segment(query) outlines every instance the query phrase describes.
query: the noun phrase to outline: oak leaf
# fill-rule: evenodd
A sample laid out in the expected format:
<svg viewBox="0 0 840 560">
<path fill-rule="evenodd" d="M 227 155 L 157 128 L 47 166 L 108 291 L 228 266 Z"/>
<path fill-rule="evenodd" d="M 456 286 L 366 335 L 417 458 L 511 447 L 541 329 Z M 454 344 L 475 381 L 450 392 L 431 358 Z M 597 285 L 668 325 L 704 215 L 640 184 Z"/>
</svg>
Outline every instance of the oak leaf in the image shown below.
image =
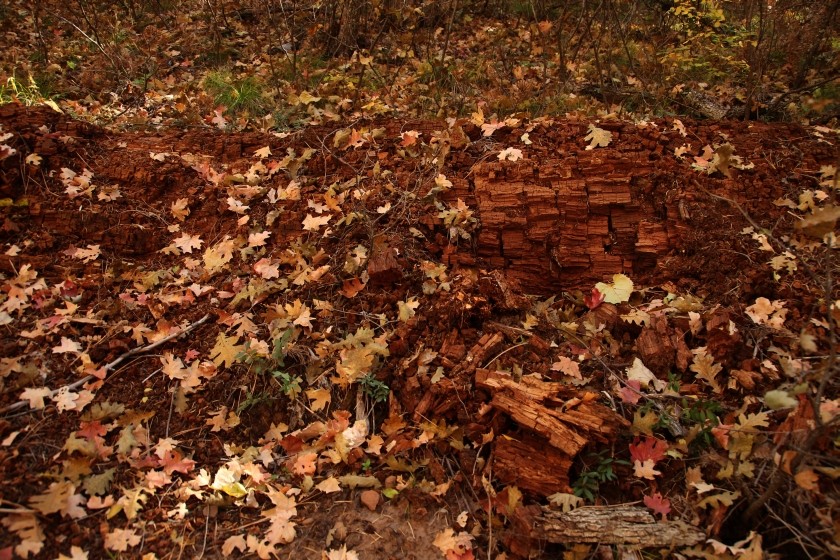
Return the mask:
<svg viewBox="0 0 840 560">
<path fill-rule="evenodd" d="M 223 332 L 219 332 L 214 347 L 211 349 L 210 356 L 217 367 L 229 367 L 237 361 L 237 357 L 245 350 L 245 345 L 239 345 L 235 344 L 240 340 L 238 336 L 227 337 Z"/>
<path fill-rule="evenodd" d="M 609 145 L 612 139 L 612 133 L 606 130 L 596 127 L 591 123 L 588 128 L 589 132 L 585 138 L 585 140 L 589 142 L 589 145 L 585 148 L 587 151 L 592 150 L 597 147 L 605 147 Z"/>
</svg>

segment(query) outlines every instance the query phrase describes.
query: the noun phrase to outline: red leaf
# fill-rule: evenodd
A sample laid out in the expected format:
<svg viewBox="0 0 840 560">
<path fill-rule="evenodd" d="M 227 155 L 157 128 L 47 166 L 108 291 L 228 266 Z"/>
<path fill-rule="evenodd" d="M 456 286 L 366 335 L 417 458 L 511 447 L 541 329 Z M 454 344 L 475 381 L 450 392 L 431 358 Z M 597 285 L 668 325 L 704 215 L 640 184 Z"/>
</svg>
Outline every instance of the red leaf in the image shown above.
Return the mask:
<svg viewBox="0 0 840 560">
<path fill-rule="evenodd" d="M 641 389 L 641 383 L 637 380 L 629 380 L 625 383 L 628 385 L 619 389 L 619 396 L 623 402 L 631 404 L 637 404 L 641 397 L 640 391 Z"/>
<path fill-rule="evenodd" d="M 584 296 L 584 302 L 589 309 L 593 310 L 600 306 L 603 302 L 606 296 L 600 292 L 597 288 L 593 288 L 590 296 Z"/>
<path fill-rule="evenodd" d="M 166 474 L 170 475 L 174 472 L 179 472 L 185 474 L 187 474 L 193 470 L 196 464 L 194 460 L 183 458 L 180 452 L 176 451 L 175 452 L 169 451 L 164 456 L 160 463 Z"/>
<path fill-rule="evenodd" d="M 633 443 L 629 445 L 630 455 L 633 460 L 642 463 L 648 460 L 653 460 L 655 463 L 664 458 L 665 454 L 669 447 L 666 441 L 650 437 L 646 437 L 644 441 L 640 442 L 639 438 L 635 438 Z"/>
<path fill-rule="evenodd" d="M 659 492 L 655 492 L 652 496 L 644 496 L 643 500 L 645 505 L 656 513 L 660 514 L 664 520 L 667 515 L 671 511 L 670 502 L 667 498 L 663 498 Z"/>
</svg>

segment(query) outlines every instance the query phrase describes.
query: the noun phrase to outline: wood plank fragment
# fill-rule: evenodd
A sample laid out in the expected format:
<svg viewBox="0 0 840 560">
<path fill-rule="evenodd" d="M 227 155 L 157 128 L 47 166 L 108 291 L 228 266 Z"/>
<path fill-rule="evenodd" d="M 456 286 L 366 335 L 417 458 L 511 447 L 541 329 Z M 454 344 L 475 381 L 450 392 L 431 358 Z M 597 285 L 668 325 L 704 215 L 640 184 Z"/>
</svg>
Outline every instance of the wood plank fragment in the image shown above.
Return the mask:
<svg viewBox="0 0 840 560">
<path fill-rule="evenodd" d="M 599 404 L 579 399 L 580 392 L 562 383 L 543 381 L 533 376 L 524 376 L 517 382 L 507 373 L 478 368 L 475 377 L 475 385 L 494 391 L 491 403 L 496 409 L 504 412 L 520 426 L 545 438 L 551 446 L 571 456 L 576 455 L 589 440 L 608 441 L 622 427 L 627 426 L 627 422 L 610 409 Z M 572 401 L 577 401 L 575 405 L 567 407 Z"/>
<path fill-rule="evenodd" d="M 706 537 L 704 532 L 682 521 L 674 520 L 658 522 L 647 509 L 629 505 L 618 505 L 614 506 L 585 506 L 566 513 L 544 506 L 540 515 L 536 516 L 535 531 L 537 537 L 553 543 L 590 543 L 636 545 L 643 548 L 650 547 L 689 546 L 702 542 Z"/>
<path fill-rule="evenodd" d="M 497 438 L 493 454 L 493 474 L 506 485 L 516 485 L 519 489 L 545 497 L 558 492 L 570 493 L 568 472 L 572 464 L 572 459 L 567 455 L 546 445 L 545 439 L 526 436 L 519 440 L 507 437 Z"/>
</svg>

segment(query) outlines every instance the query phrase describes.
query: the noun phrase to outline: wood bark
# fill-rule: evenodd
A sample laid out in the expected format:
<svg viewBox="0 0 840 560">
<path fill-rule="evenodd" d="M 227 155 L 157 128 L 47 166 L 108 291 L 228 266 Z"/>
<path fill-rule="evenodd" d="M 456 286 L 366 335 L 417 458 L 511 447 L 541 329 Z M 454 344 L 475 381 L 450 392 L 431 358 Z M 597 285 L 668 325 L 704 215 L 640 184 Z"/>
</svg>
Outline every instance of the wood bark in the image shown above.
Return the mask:
<svg viewBox="0 0 840 560">
<path fill-rule="evenodd" d="M 588 543 L 633 545 L 641 548 L 689 546 L 702 542 L 706 537 L 704 532 L 684 522 L 676 520 L 657 521 L 649 511 L 644 508 L 630 505 L 617 505 L 615 506 L 589 506 L 581 507 L 566 513 L 547 507 L 541 507 L 541 513 L 535 517 L 536 528 L 534 534 L 537 538 L 556 543 Z"/>
</svg>

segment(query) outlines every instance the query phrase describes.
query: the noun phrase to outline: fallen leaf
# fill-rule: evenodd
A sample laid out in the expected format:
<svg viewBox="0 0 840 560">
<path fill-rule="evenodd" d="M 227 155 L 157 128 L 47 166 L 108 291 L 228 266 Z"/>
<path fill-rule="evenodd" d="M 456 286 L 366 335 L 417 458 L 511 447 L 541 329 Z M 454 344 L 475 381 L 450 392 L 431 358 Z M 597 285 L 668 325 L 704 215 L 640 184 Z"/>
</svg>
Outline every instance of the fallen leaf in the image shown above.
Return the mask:
<svg viewBox="0 0 840 560">
<path fill-rule="evenodd" d="M 670 502 L 667 498 L 663 498 L 659 492 L 655 492 L 650 496 L 644 496 L 643 501 L 645 505 L 656 513 L 660 514 L 662 519 L 665 519 L 667 515 L 671 511 Z"/>
<path fill-rule="evenodd" d="M 606 130 L 596 127 L 591 123 L 588 128 L 589 132 L 585 138 L 585 140 L 589 142 L 589 145 L 584 149 L 588 150 L 592 150 L 597 147 L 605 147 L 610 144 L 612 137 L 612 133 Z"/>
<path fill-rule="evenodd" d="M 375 511 L 381 500 L 381 495 L 379 491 L 375 490 L 366 490 L 360 493 L 360 499 L 361 503 L 367 507 L 371 511 Z"/>
</svg>

